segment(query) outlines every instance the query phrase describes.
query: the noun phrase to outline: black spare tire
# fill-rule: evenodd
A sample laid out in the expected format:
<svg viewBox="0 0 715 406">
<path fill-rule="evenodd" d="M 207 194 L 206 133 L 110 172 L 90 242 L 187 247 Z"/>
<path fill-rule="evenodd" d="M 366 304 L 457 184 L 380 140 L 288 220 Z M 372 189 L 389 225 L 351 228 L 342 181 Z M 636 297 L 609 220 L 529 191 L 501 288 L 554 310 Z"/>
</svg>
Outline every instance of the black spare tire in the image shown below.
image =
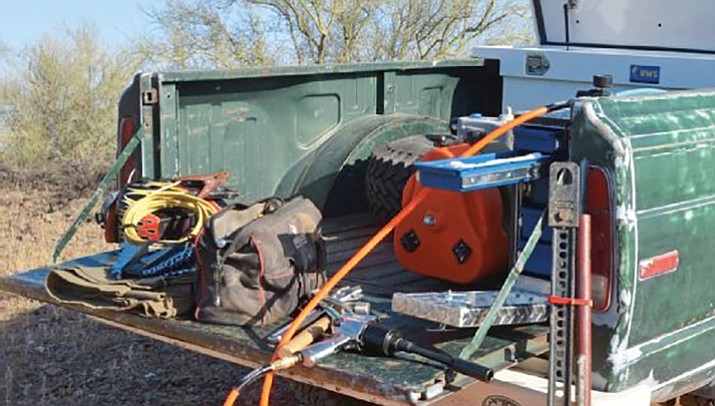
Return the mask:
<svg viewBox="0 0 715 406">
<path fill-rule="evenodd" d="M 413 164 L 419 160 L 422 156 L 435 147 L 435 142 L 423 134 L 400 139 L 379 147 L 374 150 L 368 161 L 365 177 L 365 183 L 366 199 L 370 213 L 382 224 L 386 223 L 400 211 L 403 190 L 409 178 L 414 172 Z"/>
</svg>

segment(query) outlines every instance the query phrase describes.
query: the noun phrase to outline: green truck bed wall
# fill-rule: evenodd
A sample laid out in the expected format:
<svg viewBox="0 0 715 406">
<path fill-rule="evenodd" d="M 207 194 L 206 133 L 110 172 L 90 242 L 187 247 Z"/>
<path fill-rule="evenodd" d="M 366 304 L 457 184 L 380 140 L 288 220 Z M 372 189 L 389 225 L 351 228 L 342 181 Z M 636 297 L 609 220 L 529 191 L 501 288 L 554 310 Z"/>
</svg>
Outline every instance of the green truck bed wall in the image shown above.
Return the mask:
<svg viewBox="0 0 715 406">
<path fill-rule="evenodd" d="M 156 178 L 223 171 L 233 174 L 229 185 L 238 189 L 246 201 L 276 194 L 284 196 L 301 193 L 323 206 L 336 179 L 343 179 L 345 185 L 334 205 L 355 205 L 362 193 L 362 187 L 356 189 L 354 178 L 361 176 L 359 163 L 368 157 L 373 147 L 393 139 L 416 134 L 447 131 L 449 118 L 474 112 L 498 115 L 501 104 L 501 84 L 497 64 L 474 59 L 464 61 L 430 62 L 413 62 L 315 67 L 295 67 L 231 71 L 166 73 L 150 75 L 138 75 L 120 103 L 120 117 L 135 116 L 140 110 L 141 122 L 152 128 L 151 137 L 142 144 L 142 174 Z"/>
<path fill-rule="evenodd" d="M 609 169 L 615 187 L 616 257 L 615 269 L 616 275 L 610 310 L 594 317 L 594 381 L 601 390 L 616 391 L 644 382 L 659 393 L 692 389 L 710 379 L 715 371 L 715 288 L 713 284 L 715 255 L 715 91 L 673 93 L 643 97 L 588 99 L 578 104 L 574 114 L 572 156 L 577 163 L 583 159 Z M 679 253 L 679 264 L 676 271 L 645 279 L 640 279 L 640 267 L 652 258 L 675 250 Z"/>
</svg>

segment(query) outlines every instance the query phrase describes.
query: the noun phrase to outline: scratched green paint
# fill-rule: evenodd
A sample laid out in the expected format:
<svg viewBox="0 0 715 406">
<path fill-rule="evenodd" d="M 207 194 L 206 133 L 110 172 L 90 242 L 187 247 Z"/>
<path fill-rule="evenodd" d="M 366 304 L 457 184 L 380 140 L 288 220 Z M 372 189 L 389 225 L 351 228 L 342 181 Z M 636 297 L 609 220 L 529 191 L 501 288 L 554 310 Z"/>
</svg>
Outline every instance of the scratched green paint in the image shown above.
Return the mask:
<svg viewBox="0 0 715 406">
<path fill-rule="evenodd" d="M 407 62 L 317 67 L 292 67 L 216 72 L 183 72 L 158 74 L 155 81 L 159 83 L 160 121 L 153 124 L 159 159 L 145 155 L 144 162 L 154 163 L 153 176 L 165 177 L 227 170 L 232 175 L 229 186 L 239 189 L 244 200 L 251 200 L 274 194 L 286 196 L 298 192 L 310 194 L 319 206 L 323 204 L 337 172 L 345 165 L 367 157 L 365 145 L 377 145 L 399 136 L 446 130 L 450 117 L 477 111 L 482 99 L 492 96 L 470 92 L 483 77 L 484 60 L 475 59 L 449 62 Z M 384 116 L 391 116 L 382 133 L 364 122 L 376 123 L 384 120 Z M 350 125 L 362 119 L 364 124 Z"/>
<path fill-rule="evenodd" d="M 706 373 L 679 378 L 715 359 L 715 323 L 714 314 L 715 291 L 712 287 L 712 267 L 715 262 L 715 120 L 715 92 L 698 91 L 629 98 L 606 98 L 586 100 L 575 109 L 573 130 L 572 157 L 577 161 L 583 158 L 609 169 L 615 183 L 616 205 L 620 214 L 617 229 L 617 283 L 609 316 L 596 316 L 594 331 L 594 371 L 600 376 L 601 390 L 617 391 L 645 382 L 651 385 L 674 380 L 656 393 L 656 397 L 666 397 L 668 393 L 707 379 Z M 642 280 L 638 278 L 638 262 L 674 250 L 679 251 L 680 263 L 677 271 Z M 595 112 L 595 119 L 590 119 L 585 112 L 587 103 Z M 607 143 L 603 128 L 613 133 L 615 140 Z M 626 154 L 617 157 L 615 145 L 623 147 Z M 598 322 L 611 318 L 610 325 Z"/>
</svg>

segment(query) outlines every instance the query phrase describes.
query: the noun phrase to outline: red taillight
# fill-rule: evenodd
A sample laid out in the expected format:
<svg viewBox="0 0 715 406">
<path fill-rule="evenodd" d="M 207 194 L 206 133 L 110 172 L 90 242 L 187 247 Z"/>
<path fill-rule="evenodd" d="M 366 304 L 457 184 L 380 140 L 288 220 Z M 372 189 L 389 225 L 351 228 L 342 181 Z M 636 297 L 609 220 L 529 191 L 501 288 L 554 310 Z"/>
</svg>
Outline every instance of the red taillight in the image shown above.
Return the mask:
<svg viewBox="0 0 715 406">
<path fill-rule="evenodd" d="M 121 118 L 120 127 L 119 142 L 117 154 L 121 153 L 134 135 L 136 131 L 136 123 L 134 119 L 129 117 Z M 129 179 L 136 167 L 136 159 L 131 156 L 121 169 L 118 178 L 118 186 L 122 186 L 128 183 Z"/>
<path fill-rule="evenodd" d="M 592 289 L 593 311 L 602 312 L 607 310 L 610 304 L 612 279 L 614 267 L 613 261 L 614 257 L 614 227 L 612 215 L 612 202 L 611 189 L 607 173 L 604 169 L 597 167 L 590 167 L 587 176 L 585 212 L 591 215 L 592 229 L 592 251 L 591 255 L 592 267 Z"/>
</svg>

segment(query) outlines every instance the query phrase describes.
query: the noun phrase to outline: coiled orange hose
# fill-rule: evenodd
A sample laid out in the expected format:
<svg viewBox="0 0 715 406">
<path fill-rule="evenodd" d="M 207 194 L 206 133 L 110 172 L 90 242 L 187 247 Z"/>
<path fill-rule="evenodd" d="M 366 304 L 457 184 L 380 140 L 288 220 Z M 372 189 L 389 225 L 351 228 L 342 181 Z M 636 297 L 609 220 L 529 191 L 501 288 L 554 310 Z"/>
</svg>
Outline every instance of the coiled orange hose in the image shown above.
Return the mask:
<svg viewBox="0 0 715 406">
<path fill-rule="evenodd" d="M 315 309 L 322 299 L 363 259 L 418 206 L 429 196 L 430 189 L 423 189 L 394 217 L 354 254 L 326 283 L 309 302 L 293 321 L 290 327 L 285 333 L 277 346 L 273 356 L 273 360 L 278 359 L 278 350 L 292 339 L 297 331 L 299 326 L 311 311 Z M 462 154 L 461 157 L 474 156 L 490 143 L 514 128 L 522 124 L 556 109 L 561 106 L 552 105 L 540 107 L 530 111 L 504 124 L 488 134 Z M 260 406 L 268 406 L 273 380 L 273 373 L 269 373 L 265 378 L 260 400 Z M 232 406 L 239 394 L 231 392 L 223 406 Z"/>
</svg>

